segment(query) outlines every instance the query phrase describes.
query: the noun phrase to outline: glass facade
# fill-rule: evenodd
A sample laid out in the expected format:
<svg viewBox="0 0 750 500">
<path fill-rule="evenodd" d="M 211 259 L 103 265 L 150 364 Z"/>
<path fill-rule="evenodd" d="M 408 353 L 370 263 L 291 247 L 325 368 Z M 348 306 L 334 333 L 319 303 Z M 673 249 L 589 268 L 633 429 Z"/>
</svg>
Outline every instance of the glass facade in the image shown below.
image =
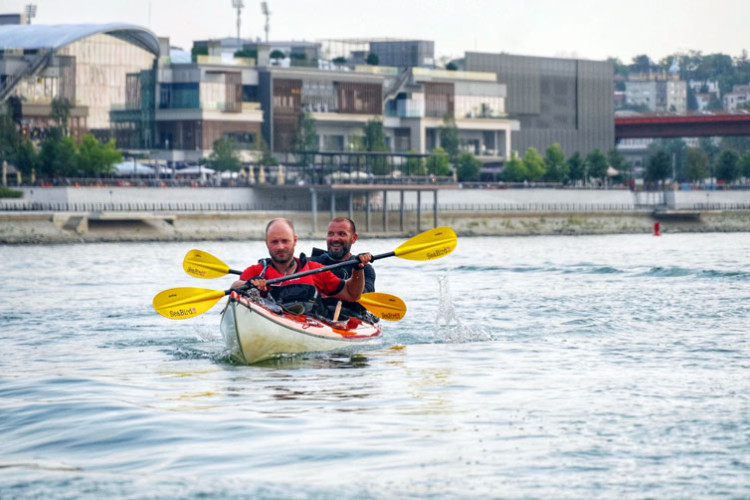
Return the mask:
<svg viewBox="0 0 750 500">
<path fill-rule="evenodd" d="M 107 34 L 96 34 L 73 43 L 58 50 L 58 54 L 75 58 L 75 104 L 87 106 L 89 110 L 88 125 L 90 130 L 110 131 L 110 110 L 113 104 L 126 104 L 126 82 L 128 74 L 152 68 L 154 55 L 143 49 Z"/>
</svg>

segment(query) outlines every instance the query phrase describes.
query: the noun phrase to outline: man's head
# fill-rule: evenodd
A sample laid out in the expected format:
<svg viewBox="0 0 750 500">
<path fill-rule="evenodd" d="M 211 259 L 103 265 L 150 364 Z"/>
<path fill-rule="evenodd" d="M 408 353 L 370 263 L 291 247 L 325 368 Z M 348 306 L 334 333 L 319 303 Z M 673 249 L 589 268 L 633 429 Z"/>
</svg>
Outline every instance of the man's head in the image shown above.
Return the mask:
<svg viewBox="0 0 750 500">
<path fill-rule="evenodd" d="M 270 221 L 266 227 L 265 240 L 270 256 L 273 262 L 281 264 L 288 264 L 293 260 L 297 237 L 292 222 L 284 218 L 277 218 Z"/>
<path fill-rule="evenodd" d="M 351 219 L 344 217 L 336 217 L 329 223 L 327 231 L 327 251 L 331 258 L 335 260 L 342 260 L 350 257 L 350 250 L 353 243 L 357 241 L 357 237 L 356 228 L 354 223 Z"/>
</svg>

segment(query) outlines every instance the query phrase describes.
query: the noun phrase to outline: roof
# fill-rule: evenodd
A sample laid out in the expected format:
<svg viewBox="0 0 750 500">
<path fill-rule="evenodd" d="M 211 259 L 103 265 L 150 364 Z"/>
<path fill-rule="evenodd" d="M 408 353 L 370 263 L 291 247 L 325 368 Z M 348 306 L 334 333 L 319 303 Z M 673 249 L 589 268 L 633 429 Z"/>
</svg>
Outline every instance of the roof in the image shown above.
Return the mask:
<svg viewBox="0 0 750 500">
<path fill-rule="evenodd" d="M 156 35 L 148 29 L 134 25 L 119 23 L 101 24 L 35 25 L 6 25 L 0 26 L 0 50 L 17 49 L 30 50 L 47 49 L 56 50 L 82 39 L 100 33 L 111 35 L 137 46 L 157 56 L 159 55 L 159 44 Z"/>
</svg>

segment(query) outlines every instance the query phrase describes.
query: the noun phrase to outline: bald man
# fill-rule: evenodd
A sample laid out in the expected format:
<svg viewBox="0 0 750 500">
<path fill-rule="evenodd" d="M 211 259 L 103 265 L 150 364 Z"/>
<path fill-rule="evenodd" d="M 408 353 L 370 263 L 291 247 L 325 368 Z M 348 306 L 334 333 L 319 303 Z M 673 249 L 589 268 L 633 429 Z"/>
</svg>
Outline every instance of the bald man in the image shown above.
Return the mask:
<svg viewBox="0 0 750 500">
<path fill-rule="evenodd" d="M 265 241 L 270 257 L 244 270 L 239 279 L 232 284 L 232 289 L 244 285 L 248 280 L 257 288 L 262 291 L 267 291 L 266 280 L 282 277 L 312 269 L 325 267 L 321 264 L 310 261 L 302 256 L 298 258 L 294 256 L 297 236 L 291 221 L 284 218 L 277 218 L 272 220 L 267 224 L 265 232 Z M 351 276 L 345 280 L 338 277 L 330 271 L 323 271 L 283 282 L 283 284 L 292 284 L 301 283 L 314 285 L 319 292 L 327 296 L 353 302 L 359 299 L 364 289 L 364 267 L 372 258 L 371 254 L 365 253 L 358 256 L 360 263 L 354 266 Z"/>
</svg>

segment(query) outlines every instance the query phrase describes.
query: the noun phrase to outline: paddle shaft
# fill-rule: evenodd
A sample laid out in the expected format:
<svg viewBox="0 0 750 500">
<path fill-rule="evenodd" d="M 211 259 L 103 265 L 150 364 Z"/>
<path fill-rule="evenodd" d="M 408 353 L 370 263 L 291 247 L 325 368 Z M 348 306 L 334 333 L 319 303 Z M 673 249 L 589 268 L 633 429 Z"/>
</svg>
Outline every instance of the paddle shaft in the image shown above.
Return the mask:
<svg viewBox="0 0 750 500">
<path fill-rule="evenodd" d="M 292 274 L 285 276 L 266 280 L 266 284 L 269 285 L 291 280 L 310 275 L 350 265 L 355 265 L 359 263 L 359 259 L 355 257 L 333 264 Z M 395 256 L 395 252 L 389 252 L 372 256 L 372 261 L 379 259 Z M 242 272 L 230 269 L 229 272 L 235 274 L 242 274 Z"/>
</svg>

